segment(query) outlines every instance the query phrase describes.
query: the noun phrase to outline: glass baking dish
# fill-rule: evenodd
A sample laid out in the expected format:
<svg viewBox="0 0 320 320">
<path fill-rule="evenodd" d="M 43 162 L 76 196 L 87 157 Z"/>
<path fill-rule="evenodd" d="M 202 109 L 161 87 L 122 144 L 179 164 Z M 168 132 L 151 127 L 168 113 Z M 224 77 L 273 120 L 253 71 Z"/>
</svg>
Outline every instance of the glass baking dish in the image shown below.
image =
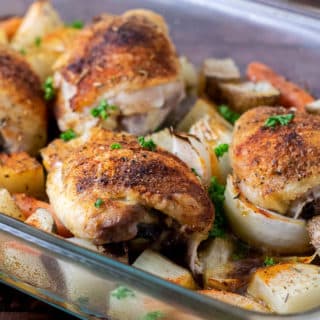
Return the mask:
<svg viewBox="0 0 320 320">
<path fill-rule="evenodd" d="M 304 319 L 313 320 L 320 319 L 320 309 L 301 314 L 286 316 L 265 315 L 236 308 L 195 293 L 81 247 L 75 245 L 50 234 L 42 232 L 20 222 L 0 214 L 0 257 L 1 281 L 46 302 L 84 319 L 104 318 L 122 320 L 113 316 L 115 306 L 112 292 L 119 286 L 124 286 L 133 290 L 135 295 L 155 308 L 153 311 L 171 312 L 167 319 L 204 319 L 227 320 L 247 319 L 251 320 L 284 319 Z M 113 0 L 54 0 L 54 4 L 67 22 L 76 19 L 87 20 L 104 11 L 119 13 L 131 8 L 143 7 L 156 10 L 166 18 L 171 28 L 171 35 L 180 53 L 189 57 L 198 66 L 204 58 L 212 56 L 221 57 L 232 56 L 242 68 L 251 60 L 260 60 L 270 65 L 283 74 L 306 87 L 316 96 L 320 96 L 320 89 L 318 85 L 320 53 L 320 25 L 317 19 L 317 10 L 307 11 L 301 8 L 272 5 L 267 5 L 261 2 L 241 0 L 182 0 L 178 1 L 162 0 Z M 0 15 L 22 14 L 31 0 L 11 0 L 1 4 Z"/>
</svg>

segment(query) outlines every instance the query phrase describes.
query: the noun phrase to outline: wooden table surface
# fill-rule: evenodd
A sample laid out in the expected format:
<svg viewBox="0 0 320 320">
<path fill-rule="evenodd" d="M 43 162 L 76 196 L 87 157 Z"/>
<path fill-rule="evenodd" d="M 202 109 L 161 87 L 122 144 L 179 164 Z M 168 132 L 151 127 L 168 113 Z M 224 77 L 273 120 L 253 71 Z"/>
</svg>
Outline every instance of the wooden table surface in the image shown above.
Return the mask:
<svg viewBox="0 0 320 320">
<path fill-rule="evenodd" d="M 74 318 L 46 304 L 36 300 L 26 295 L 4 285 L 0 285 L 0 320 L 40 320 L 49 319 L 70 320 Z M 23 7 L 22 3 L 27 3 L 32 0 L 12 0 L 1 3 L 0 7 L 4 6 L 5 14 L 9 13 L 10 9 L 8 9 L 13 7 L 21 11 Z M 292 39 L 282 39 L 278 42 L 278 46 L 273 43 L 272 45 L 273 55 L 279 55 L 286 50 L 285 43 L 288 42 L 288 48 L 290 47 Z M 184 47 L 184 41 L 187 41 L 187 37 L 183 34 L 175 33 L 173 25 L 172 27 L 174 40 L 180 42 L 182 50 Z M 246 50 L 250 51 L 251 48 L 257 51 L 257 42 L 255 41 L 255 36 L 248 34 L 248 39 L 254 40 L 246 44 Z M 221 47 L 220 54 L 222 54 L 228 50 L 229 41 L 237 41 L 237 39 L 223 39 L 219 38 L 219 41 L 226 41 L 226 49 L 223 49 L 223 44 Z M 303 1 L 293 1 L 296 2 L 304 3 L 307 5 L 319 5 L 319 0 L 305 0 Z M 193 26 L 186 26 L 186 32 L 192 32 Z M 115 3 L 115 8 L 119 4 L 119 10 L 121 10 L 121 2 Z M 241 61 L 242 56 L 237 53 L 239 58 Z M 287 61 L 283 60 L 283 65 L 285 65 Z M 282 60 L 279 64 L 281 69 Z M 188 51 L 190 55 L 194 52 Z M 271 2 L 271 1 L 276 2 L 273 0 L 265 0 Z M 195 45 L 195 50 L 197 47 L 197 42 Z M 290 55 L 290 51 L 288 51 L 288 56 Z M 214 27 L 212 31 L 214 35 Z M 214 39 L 213 35 L 210 39 Z M 260 55 L 264 55 L 262 51 Z M 312 73 L 312 69 L 308 71 Z M 314 76 L 318 76 L 319 72 Z M 89 0 L 88 4 L 92 2 Z M 170 12 L 168 16 L 172 15 Z M 221 26 L 227 28 L 227 24 L 226 26 Z M 268 38 L 267 41 L 271 41 Z"/>
</svg>

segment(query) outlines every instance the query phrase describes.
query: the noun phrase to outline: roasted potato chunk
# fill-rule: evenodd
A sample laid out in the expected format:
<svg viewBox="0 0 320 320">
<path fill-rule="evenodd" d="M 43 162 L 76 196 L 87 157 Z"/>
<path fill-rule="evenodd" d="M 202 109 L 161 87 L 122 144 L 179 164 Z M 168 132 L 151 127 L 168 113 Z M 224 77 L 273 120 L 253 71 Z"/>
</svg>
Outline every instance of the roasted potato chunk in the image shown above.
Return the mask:
<svg viewBox="0 0 320 320">
<path fill-rule="evenodd" d="M 296 263 L 289 263 L 285 264 L 280 264 L 257 270 L 250 283 L 248 289 L 248 293 L 255 298 L 261 300 L 266 303 L 269 308 L 278 313 L 285 314 L 305 311 L 319 306 L 320 286 L 320 267 L 315 265 Z"/>
<path fill-rule="evenodd" d="M 39 208 L 31 215 L 25 220 L 25 223 L 35 227 L 43 231 L 51 233 L 54 232 L 55 228 L 54 220 L 50 212 L 47 210 L 40 208 Z"/>
<path fill-rule="evenodd" d="M 231 108 L 240 113 L 242 113 L 252 108 L 263 105 L 270 106 L 275 105 L 278 101 L 280 96 L 280 92 L 276 89 L 268 82 L 243 82 L 241 83 L 221 83 L 218 85 L 219 89 L 219 98 L 221 102 L 228 104 Z"/>
<path fill-rule="evenodd" d="M 200 75 L 199 93 L 200 95 L 204 93 L 209 96 L 212 100 L 216 101 L 218 90 L 218 84 L 226 82 L 236 82 L 240 81 L 240 72 L 237 66 L 233 60 L 229 58 L 225 59 L 207 58 L 209 59 L 204 60 L 202 69 Z"/>
<path fill-rule="evenodd" d="M 63 26 L 63 23 L 59 15 L 53 7 L 50 1 L 45 0 L 34 2 L 29 8 L 22 21 L 12 40 L 11 44 L 13 48 L 19 50 L 27 48 L 31 46 L 35 43 L 36 39 L 42 37 L 58 28 Z"/>
<path fill-rule="evenodd" d="M 0 213 L 4 214 L 16 219 L 21 220 L 25 220 L 25 218 L 23 214 L 16 204 L 14 200 L 6 189 L 0 189 Z"/>
<path fill-rule="evenodd" d="M 40 78 L 43 83 L 47 77 L 53 74 L 55 64 L 63 53 L 72 45 L 73 41 L 76 37 L 80 31 L 80 30 L 68 27 L 62 27 L 47 35 L 42 38 L 40 46 L 34 45 L 28 49 L 24 55 L 26 59 L 31 65 L 33 69 Z"/>
<path fill-rule="evenodd" d="M 45 190 L 45 181 L 43 168 L 41 164 L 35 159 L 29 156 L 27 153 L 22 152 L 20 153 L 14 153 L 10 155 L 4 154 L 0 154 L 0 187 L 7 189 L 11 193 L 25 193 L 32 196 L 37 197 L 43 197 Z"/>
<path fill-rule="evenodd" d="M 190 289 L 196 289 L 196 284 L 190 272 L 186 269 L 175 264 L 166 258 L 155 252 L 150 250 L 145 250 L 138 258 L 134 263 L 133 266 L 153 274 L 166 280 Z"/>
</svg>

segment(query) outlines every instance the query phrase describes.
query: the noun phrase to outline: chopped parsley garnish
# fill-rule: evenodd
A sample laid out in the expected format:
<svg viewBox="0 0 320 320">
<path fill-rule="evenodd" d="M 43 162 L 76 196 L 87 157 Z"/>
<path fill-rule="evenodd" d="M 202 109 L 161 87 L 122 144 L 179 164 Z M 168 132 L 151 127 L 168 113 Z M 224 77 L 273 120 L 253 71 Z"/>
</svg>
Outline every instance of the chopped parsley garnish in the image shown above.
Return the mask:
<svg viewBox="0 0 320 320">
<path fill-rule="evenodd" d="M 293 120 L 295 115 L 292 113 L 288 113 L 290 114 L 279 115 L 271 116 L 265 121 L 264 126 L 266 127 L 270 127 L 274 128 L 276 125 L 280 125 L 283 126 L 287 125 Z"/>
<path fill-rule="evenodd" d="M 110 147 L 111 150 L 121 149 L 122 148 L 121 144 L 117 143 L 112 143 Z"/>
<path fill-rule="evenodd" d="M 84 22 L 81 20 L 75 20 L 69 24 L 70 27 L 76 29 L 82 29 L 84 26 Z"/>
<path fill-rule="evenodd" d="M 198 177 L 200 177 L 198 173 L 195 168 L 191 168 L 191 171 Z"/>
<path fill-rule="evenodd" d="M 224 237 L 225 235 L 225 231 L 227 223 L 226 218 L 224 212 L 223 205 L 225 198 L 224 194 L 225 190 L 225 186 L 221 185 L 218 181 L 216 177 L 212 177 L 211 180 L 210 185 L 208 190 L 209 196 L 215 207 L 215 219 L 214 223 L 210 232 L 210 236 L 215 237 Z"/>
<path fill-rule="evenodd" d="M 162 312 L 158 311 L 152 311 L 154 312 L 150 312 L 146 314 L 146 315 L 141 318 L 141 320 L 156 320 L 164 318 L 165 315 Z"/>
<path fill-rule="evenodd" d="M 42 42 L 42 38 L 40 37 L 36 37 L 34 43 L 36 47 L 40 47 Z"/>
<path fill-rule="evenodd" d="M 60 134 L 60 138 L 65 141 L 69 141 L 75 138 L 76 138 L 76 133 L 72 130 L 74 129 L 69 129 L 64 132 Z"/>
<path fill-rule="evenodd" d="M 135 296 L 134 292 L 130 289 L 123 286 L 120 286 L 111 292 L 111 296 L 117 298 L 119 300 L 130 297 L 134 297 Z"/>
<path fill-rule="evenodd" d="M 21 55 L 26 55 L 27 53 L 25 49 L 23 48 L 22 47 L 19 51 Z"/>
<path fill-rule="evenodd" d="M 264 265 L 267 266 L 271 266 L 275 265 L 275 262 L 273 258 L 271 257 L 266 256 L 264 261 Z"/>
<path fill-rule="evenodd" d="M 48 77 L 44 83 L 43 85 L 44 95 L 45 100 L 48 101 L 52 100 L 55 96 L 55 90 L 53 84 L 53 79 L 52 77 Z"/>
<path fill-rule="evenodd" d="M 223 105 L 219 106 L 218 110 L 221 116 L 226 120 L 232 124 L 234 124 L 238 119 L 240 116 L 239 114 L 233 111 L 226 105 Z"/>
<path fill-rule="evenodd" d="M 237 261 L 243 259 L 247 257 L 249 252 L 249 246 L 246 244 L 240 241 L 238 241 L 235 249 L 232 255 L 232 259 L 235 261 Z"/>
<path fill-rule="evenodd" d="M 100 208 L 104 203 L 104 201 L 100 198 L 98 198 L 94 204 L 94 205 L 96 208 Z"/>
<path fill-rule="evenodd" d="M 227 144 L 220 144 L 215 148 L 214 149 L 215 154 L 218 158 L 223 156 L 227 151 L 228 153 L 229 147 L 229 145 Z"/>
<path fill-rule="evenodd" d="M 156 147 L 157 147 L 155 143 L 154 143 L 152 139 L 146 140 L 145 137 L 141 136 L 137 138 L 139 143 L 142 147 L 151 151 L 155 151 Z"/>
<path fill-rule="evenodd" d="M 104 120 L 108 118 L 110 115 L 110 111 L 117 110 L 118 108 L 117 106 L 109 104 L 107 101 L 108 100 L 102 100 L 96 108 L 91 109 L 91 115 L 94 117 L 99 117 Z"/>
</svg>

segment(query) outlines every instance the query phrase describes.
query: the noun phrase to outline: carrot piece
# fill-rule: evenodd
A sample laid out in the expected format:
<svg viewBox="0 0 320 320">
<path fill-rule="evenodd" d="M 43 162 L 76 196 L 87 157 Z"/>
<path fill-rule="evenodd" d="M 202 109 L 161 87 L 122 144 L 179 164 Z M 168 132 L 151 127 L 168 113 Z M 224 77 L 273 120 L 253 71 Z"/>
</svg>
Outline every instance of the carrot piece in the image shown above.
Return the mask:
<svg viewBox="0 0 320 320">
<path fill-rule="evenodd" d="M 280 91 L 280 104 L 287 108 L 296 107 L 298 111 L 305 112 L 305 106 L 310 103 L 314 101 L 314 98 L 307 92 L 295 84 L 287 80 L 282 76 L 278 74 L 266 65 L 259 62 L 253 62 L 248 65 L 247 70 L 247 75 L 250 80 L 254 82 L 259 81 L 268 81 L 276 88 Z"/>
<path fill-rule="evenodd" d="M 19 194 L 14 194 L 13 197 L 17 205 L 24 215 L 27 218 L 39 208 L 42 208 L 48 210 L 52 215 L 55 222 L 55 224 L 57 228 L 57 234 L 61 236 L 66 238 L 73 237 L 73 235 L 62 223 L 52 208 L 48 203 L 38 200 L 35 198 L 26 195 L 26 194 L 21 193 Z"/>
<path fill-rule="evenodd" d="M 20 26 L 22 21 L 22 18 L 20 17 L 13 17 L 0 21 L 0 29 L 2 29 L 5 33 L 7 36 L 9 40 L 11 40 Z"/>
</svg>

